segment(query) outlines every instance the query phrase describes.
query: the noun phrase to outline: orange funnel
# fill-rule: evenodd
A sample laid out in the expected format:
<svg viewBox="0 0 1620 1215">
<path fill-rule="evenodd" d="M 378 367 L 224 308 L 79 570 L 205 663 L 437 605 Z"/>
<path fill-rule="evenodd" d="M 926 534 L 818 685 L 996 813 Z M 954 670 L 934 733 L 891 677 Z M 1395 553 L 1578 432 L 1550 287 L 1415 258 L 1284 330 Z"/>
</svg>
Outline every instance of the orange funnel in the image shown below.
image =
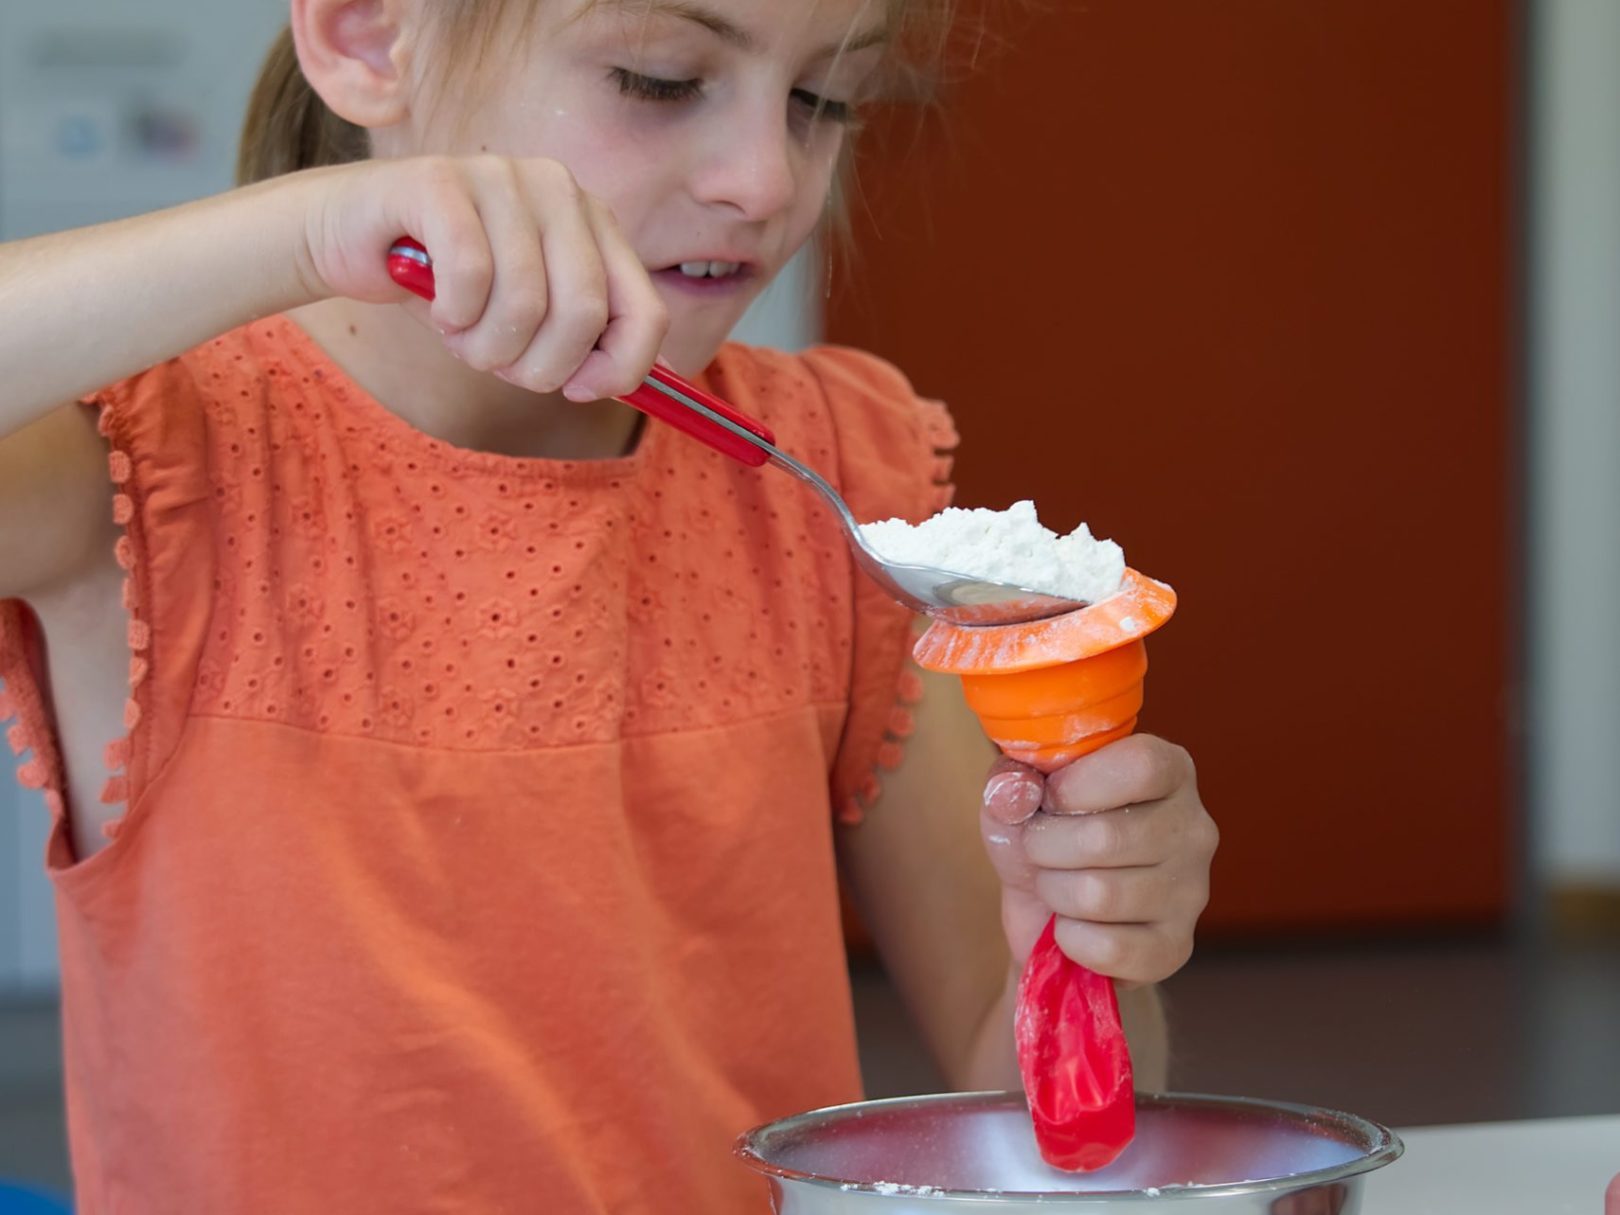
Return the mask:
<svg viewBox="0 0 1620 1215">
<path fill-rule="evenodd" d="M 984 730 L 1007 756 L 1048 773 L 1133 731 L 1142 702 L 1147 661 L 1143 638 L 1169 619 L 1177 602 L 1171 588 L 1127 569 L 1120 590 L 1105 600 L 1058 617 L 1021 625 L 963 626 L 934 622 L 919 640 L 913 654 L 923 668 L 958 675 Z M 1056 915 L 1030 953 L 1019 987 L 1015 1019 L 1019 1067 L 1042 1159 L 1057 1168 L 1089 1170 L 1109 1164 L 1133 1140 L 1135 1121 L 1132 1069 L 1112 981 L 1067 958 L 1056 943 Z"/>
<path fill-rule="evenodd" d="M 1107 599 L 1065 615 L 1027 624 L 996 626 L 957 626 L 935 621 L 916 644 L 914 656 L 922 668 L 960 675 L 967 700 L 989 736 L 1007 756 L 1048 773 L 1133 731 L 1142 703 L 1147 660 L 1143 638 L 1166 622 L 1174 612 L 1176 600 L 1173 589 L 1128 569 L 1119 591 Z"/>
</svg>

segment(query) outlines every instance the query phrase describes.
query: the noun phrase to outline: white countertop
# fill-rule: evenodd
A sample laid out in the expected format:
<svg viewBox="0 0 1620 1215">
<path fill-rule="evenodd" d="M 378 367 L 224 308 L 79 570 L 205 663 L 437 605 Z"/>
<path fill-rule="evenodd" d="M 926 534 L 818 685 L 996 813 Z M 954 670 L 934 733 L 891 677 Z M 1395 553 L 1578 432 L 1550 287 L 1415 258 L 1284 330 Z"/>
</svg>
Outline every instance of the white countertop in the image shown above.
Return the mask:
<svg viewBox="0 0 1620 1215">
<path fill-rule="evenodd" d="M 1605 1187 L 1620 1171 L 1620 1115 L 1397 1129 L 1407 1152 L 1396 1162 L 1367 1176 L 1362 1215 L 1603 1215 Z"/>
</svg>

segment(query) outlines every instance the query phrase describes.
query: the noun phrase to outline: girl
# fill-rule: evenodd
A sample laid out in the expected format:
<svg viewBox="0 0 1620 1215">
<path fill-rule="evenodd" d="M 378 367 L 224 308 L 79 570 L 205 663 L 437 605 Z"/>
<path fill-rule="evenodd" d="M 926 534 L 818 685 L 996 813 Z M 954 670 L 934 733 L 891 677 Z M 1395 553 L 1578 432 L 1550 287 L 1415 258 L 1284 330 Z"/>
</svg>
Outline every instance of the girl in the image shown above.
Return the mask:
<svg viewBox="0 0 1620 1215">
<path fill-rule="evenodd" d="M 1150 988 L 1186 960 L 1215 841 L 1183 751 L 1147 736 L 1120 742 L 1045 781 L 990 756 L 952 681 L 926 686 L 904 665 L 910 622 L 855 573 L 829 516 L 791 480 L 743 468 L 607 399 L 635 386 L 658 356 L 770 424 L 783 444 L 836 480 L 860 517 L 926 517 L 946 501 L 950 422 L 883 363 L 840 349 L 795 358 L 722 345 L 732 324 L 822 218 L 857 104 L 877 90 L 916 23 L 912 0 L 291 0 L 289 36 L 273 51 L 247 121 L 245 188 L 169 212 L 13 245 L 0 253 L 0 594 L 6 597 L 0 667 L 25 781 L 43 788 L 57 821 L 47 860 L 59 891 L 69 1124 L 82 1212 L 717 1211 L 755 1209 L 759 1185 L 728 1158 L 733 1136 L 756 1122 L 860 1094 L 836 893 L 841 871 L 949 1080 L 976 1088 L 1016 1085 L 1010 1016 L 1016 971 L 1051 911 L 1071 956 L 1120 980 L 1143 1082 L 1163 1083 L 1165 1047 Z M 401 233 L 419 238 L 435 257 L 439 295 L 430 307 L 392 284 L 384 255 Z"/>
</svg>

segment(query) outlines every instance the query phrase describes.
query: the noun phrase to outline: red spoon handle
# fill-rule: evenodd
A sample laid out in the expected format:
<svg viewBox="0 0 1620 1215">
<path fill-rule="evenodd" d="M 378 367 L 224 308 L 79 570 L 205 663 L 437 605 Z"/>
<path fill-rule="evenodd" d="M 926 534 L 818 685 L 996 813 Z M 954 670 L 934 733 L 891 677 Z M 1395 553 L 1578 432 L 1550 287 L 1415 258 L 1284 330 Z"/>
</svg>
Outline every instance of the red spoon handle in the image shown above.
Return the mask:
<svg viewBox="0 0 1620 1215">
<path fill-rule="evenodd" d="M 775 435 L 767 426 L 663 367 L 655 366 L 637 389 L 619 399 L 701 441 L 717 451 L 752 467 L 765 465 L 772 453 L 694 408 L 688 401 L 722 418 L 773 447 Z M 427 300 L 435 299 L 435 285 L 431 259 L 420 242 L 402 236 L 390 247 L 387 264 L 390 276 L 401 286 Z"/>
</svg>

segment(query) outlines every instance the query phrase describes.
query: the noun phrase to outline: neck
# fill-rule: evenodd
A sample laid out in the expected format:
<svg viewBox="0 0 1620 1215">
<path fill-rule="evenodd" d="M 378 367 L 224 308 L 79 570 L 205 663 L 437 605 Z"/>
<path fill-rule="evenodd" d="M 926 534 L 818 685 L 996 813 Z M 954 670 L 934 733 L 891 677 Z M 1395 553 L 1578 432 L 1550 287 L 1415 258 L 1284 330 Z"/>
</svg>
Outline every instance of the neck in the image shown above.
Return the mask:
<svg viewBox="0 0 1620 1215">
<path fill-rule="evenodd" d="M 289 315 L 365 391 L 413 427 L 459 448 L 513 456 L 576 460 L 605 459 L 624 455 L 634 445 L 642 415 L 617 401 L 578 405 L 556 394 L 535 394 L 465 365 L 399 307 L 332 298 L 294 310 Z"/>
</svg>

